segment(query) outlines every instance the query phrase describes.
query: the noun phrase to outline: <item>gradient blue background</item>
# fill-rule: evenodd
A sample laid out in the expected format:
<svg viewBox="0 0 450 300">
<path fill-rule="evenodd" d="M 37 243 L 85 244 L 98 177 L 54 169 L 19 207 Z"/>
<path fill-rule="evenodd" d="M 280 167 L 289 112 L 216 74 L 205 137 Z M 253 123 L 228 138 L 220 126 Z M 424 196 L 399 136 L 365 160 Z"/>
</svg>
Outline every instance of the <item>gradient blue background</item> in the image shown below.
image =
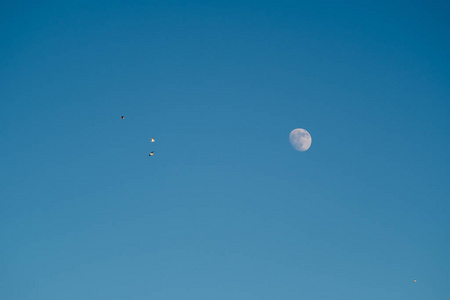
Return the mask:
<svg viewBox="0 0 450 300">
<path fill-rule="evenodd" d="M 350 2 L 260 1 L 132 1 L 64 1 L 46 2 L 0 1 L 0 200 L 0 299 L 49 300 L 58 299 L 237 299 L 374 299 L 450 299 L 449 181 L 450 7 L 447 1 L 354 1 Z M 289 145 L 289 132 L 301 126 L 312 134 L 312 146 L 306 153 L 297 152 Z"/>
</svg>

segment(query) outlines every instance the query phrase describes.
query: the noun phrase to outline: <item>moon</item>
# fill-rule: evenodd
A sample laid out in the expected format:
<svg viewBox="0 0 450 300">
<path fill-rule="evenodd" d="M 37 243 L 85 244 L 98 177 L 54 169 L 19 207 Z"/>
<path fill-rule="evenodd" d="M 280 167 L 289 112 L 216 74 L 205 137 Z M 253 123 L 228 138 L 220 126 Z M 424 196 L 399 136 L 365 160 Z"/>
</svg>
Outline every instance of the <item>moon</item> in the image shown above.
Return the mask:
<svg viewBox="0 0 450 300">
<path fill-rule="evenodd" d="M 308 150 L 310 148 L 312 141 L 311 135 L 304 129 L 299 128 L 292 130 L 289 136 L 289 139 L 291 144 L 295 150 L 303 152 Z"/>
</svg>

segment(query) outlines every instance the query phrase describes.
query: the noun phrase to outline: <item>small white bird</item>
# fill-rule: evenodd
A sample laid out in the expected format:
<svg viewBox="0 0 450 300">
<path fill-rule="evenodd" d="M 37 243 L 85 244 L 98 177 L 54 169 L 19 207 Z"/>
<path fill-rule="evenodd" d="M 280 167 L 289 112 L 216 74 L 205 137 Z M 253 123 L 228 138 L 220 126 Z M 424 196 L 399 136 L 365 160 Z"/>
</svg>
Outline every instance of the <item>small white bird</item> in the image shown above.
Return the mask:
<svg viewBox="0 0 450 300">
<path fill-rule="evenodd" d="M 153 156 L 154 154 L 153 150 L 152 152 L 149 153 L 149 156 Z"/>
<path fill-rule="evenodd" d="M 414 279 L 413 282 L 416 283 L 417 281 L 418 280 Z"/>
<path fill-rule="evenodd" d="M 151 141 L 151 142 L 155 142 L 155 140 L 152 136 Z"/>
</svg>

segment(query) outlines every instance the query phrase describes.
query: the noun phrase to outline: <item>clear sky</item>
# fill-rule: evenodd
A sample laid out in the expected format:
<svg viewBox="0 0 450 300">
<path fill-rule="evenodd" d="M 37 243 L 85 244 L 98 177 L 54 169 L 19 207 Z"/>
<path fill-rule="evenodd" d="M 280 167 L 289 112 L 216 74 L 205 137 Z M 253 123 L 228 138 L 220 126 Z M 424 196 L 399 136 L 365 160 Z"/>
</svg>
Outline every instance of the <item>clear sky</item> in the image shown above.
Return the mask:
<svg viewBox="0 0 450 300">
<path fill-rule="evenodd" d="M 450 299 L 449 109 L 450 91 L 450 6 L 447 1 L 226 1 L 6 1 L 0 1 L 0 299 L 11 300 L 109 299 L 201 300 L 394 299 Z M 310 131 L 312 146 L 307 152 L 297 152 L 289 143 L 289 132 L 298 127 Z"/>
</svg>

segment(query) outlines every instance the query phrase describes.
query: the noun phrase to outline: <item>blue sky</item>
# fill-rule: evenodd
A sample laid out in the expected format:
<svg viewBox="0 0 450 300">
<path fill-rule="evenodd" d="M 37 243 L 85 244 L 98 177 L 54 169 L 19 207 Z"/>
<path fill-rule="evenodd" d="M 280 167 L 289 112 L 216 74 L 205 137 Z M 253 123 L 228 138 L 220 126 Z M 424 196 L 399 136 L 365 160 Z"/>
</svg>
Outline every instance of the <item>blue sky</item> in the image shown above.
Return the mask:
<svg viewBox="0 0 450 300">
<path fill-rule="evenodd" d="M 450 41 L 448 14 L 450 7 L 445 1 L 376 1 L 331 2 L 278 1 L 274 2 L 148 1 L 42 2 L 6 1 L 0 2 L 0 76 L 1 139 L 0 206 L 0 299 L 162 299 L 449 299 L 450 293 L 449 149 Z M 306 128 L 314 140 L 308 152 L 297 152 L 289 144 L 289 132 L 296 128 Z"/>
</svg>

